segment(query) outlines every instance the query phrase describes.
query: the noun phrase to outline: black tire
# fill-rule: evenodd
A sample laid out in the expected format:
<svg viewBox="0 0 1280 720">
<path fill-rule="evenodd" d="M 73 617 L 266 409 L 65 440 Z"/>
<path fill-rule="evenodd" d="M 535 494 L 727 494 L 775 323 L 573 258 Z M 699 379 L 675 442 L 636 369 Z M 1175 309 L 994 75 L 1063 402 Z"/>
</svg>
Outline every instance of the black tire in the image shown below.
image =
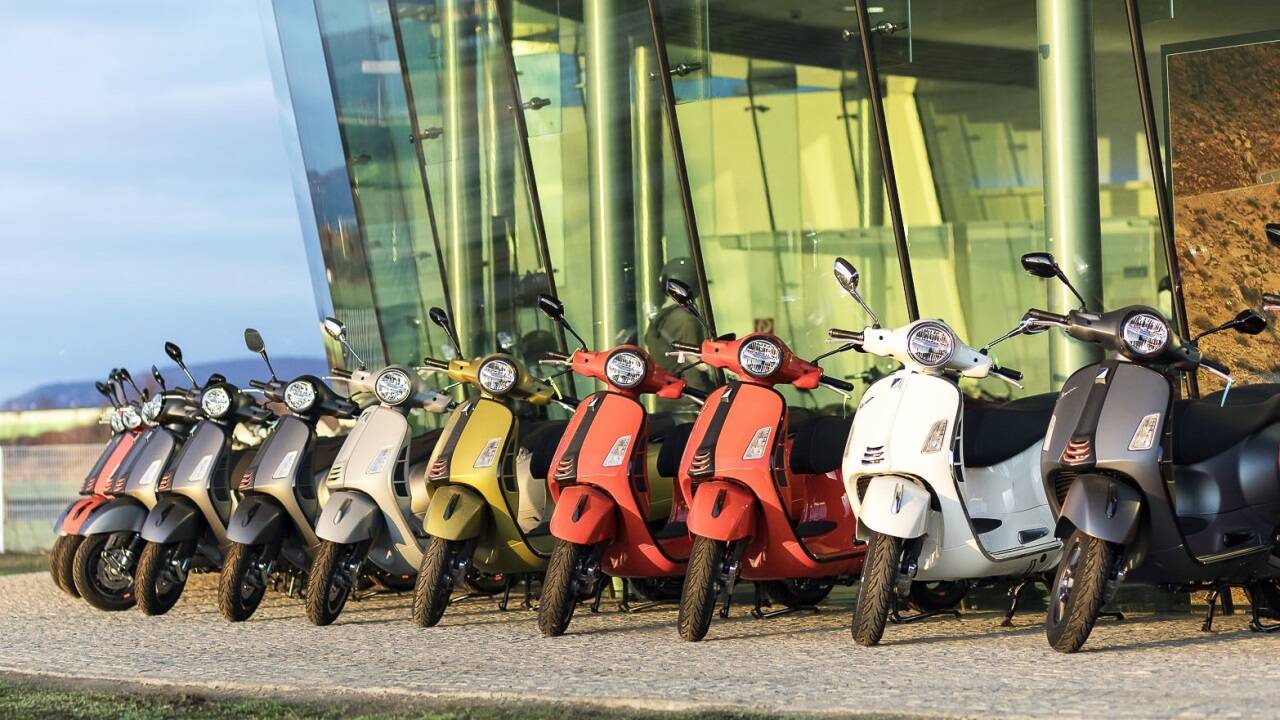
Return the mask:
<svg viewBox="0 0 1280 720">
<path fill-rule="evenodd" d="M 351 594 L 351 582 L 347 575 L 347 562 L 355 549 L 354 545 L 341 544 L 323 540 L 310 568 L 306 592 L 305 612 L 308 618 L 315 626 L 326 626 L 334 622 L 341 613 Z"/>
<path fill-rule="evenodd" d="M 152 543 L 148 542 L 141 553 L 135 573 L 135 585 L 137 596 L 137 605 L 144 614 L 151 616 L 165 614 L 177 603 L 185 587 L 185 578 L 180 579 L 174 576 L 171 570 L 173 562 L 179 562 L 184 543 Z"/>
<path fill-rule="evenodd" d="M 51 576 L 56 586 L 65 593 L 75 598 L 81 597 L 75 587 L 73 576 L 73 567 L 76 551 L 83 540 L 83 536 L 75 535 L 62 535 L 57 537 L 51 550 L 49 558 Z"/>
<path fill-rule="evenodd" d="M 560 636 L 565 632 L 572 618 L 578 601 L 579 589 L 578 574 L 588 547 L 556 538 L 543 579 L 538 614 L 538 624 L 543 635 L 547 637 Z"/>
<path fill-rule="evenodd" d="M 250 618 L 256 611 L 265 595 L 266 588 L 260 577 L 257 581 L 250 578 L 250 572 L 257 572 L 257 566 L 266 548 L 262 545 L 248 545 L 232 542 L 229 547 L 220 573 L 218 591 L 218 606 L 223 617 L 230 622 L 241 622 Z"/>
<path fill-rule="evenodd" d="M 113 612 L 126 610 L 133 607 L 136 601 L 132 578 L 121 577 L 119 573 L 107 567 L 103 555 L 114 535 L 110 534 L 96 534 L 85 537 L 77 549 L 73 562 L 73 579 L 76 590 L 90 605 L 100 610 Z"/>
<path fill-rule="evenodd" d="M 866 646 L 876 646 L 881 640 L 894 599 L 896 582 L 902 551 L 902 539 L 872 531 L 869 540 L 851 626 L 852 638 L 859 644 Z"/>
<path fill-rule="evenodd" d="M 916 607 L 925 612 L 934 612 L 954 609 L 962 602 L 970 588 L 969 583 L 962 581 L 922 581 L 912 583 L 909 593 L 909 598 Z"/>
<path fill-rule="evenodd" d="M 1046 616 L 1046 633 L 1050 645 L 1059 652 L 1070 653 L 1077 651 L 1087 640 L 1101 611 L 1105 598 L 1108 580 L 1115 558 L 1115 549 L 1110 543 L 1076 530 L 1066 543 L 1049 598 L 1049 606 Z"/>
<path fill-rule="evenodd" d="M 717 600 L 721 572 L 727 546 L 725 542 L 695 535 L 683 586 L 678 616 L 678 628 L 681 639 L 693 642 L 702 640 L 708 631 Z"/>
<path fill-rule="evenodd" d="M 832 581 L 803 579 L 801 580 L 769 581 L 764 583 L 764 590 L 771 603 L 791 608 L 812 607 L 825 600 L 835 586 Z"/>
<path fill-rule="evenodd" d="M 414 622 L 423 627 L 432 627 L 438 624 L 449 604 L 454 584 L 454 571 L 457 555 L 464 543 L 432 537 L 424 554 L 414 593 L 412 611 Z"/>
</svg>

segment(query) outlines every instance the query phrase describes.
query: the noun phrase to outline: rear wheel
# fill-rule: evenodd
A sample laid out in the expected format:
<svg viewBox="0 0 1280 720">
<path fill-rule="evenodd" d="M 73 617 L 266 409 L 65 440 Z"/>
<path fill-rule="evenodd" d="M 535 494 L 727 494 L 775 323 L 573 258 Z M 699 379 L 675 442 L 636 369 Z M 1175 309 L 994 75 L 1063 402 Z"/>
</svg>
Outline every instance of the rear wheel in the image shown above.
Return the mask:
<svg viewBox="0 0 1280 720">
<path fill-rule="evenodd" d="M 894 598 L 896 581 L 902 552 L 902 539 L 872 531 L 869 541 L 852 622 L 852 637 L 858 643 L 865 646 L 873 646 L 880 643 Z"/>
<path fill-rule="evenodd" d="M 812 579 L 796 579 L 798 580 L 772 581 L 764 583 L 766 593 L 771 603 L 779 604 L 790 608 L 811 607 L 815 606 L 826 598 L 834 588 L 834 583 L 829 581 Z"/>
<path fill-rule="evenodd" d="M 232 542 L 229 548 L 219 578 L 218 605 L 224 618 L 232 622 L 241 622 L 251 617 L 259 606 L 265 594 L 265 582 L 259 573 L 259 565 L 265 550 L 264 545 L 248 545 Z"/>
<path fill-rule="evenodd" d="M 909 597 L 912 603 L 921 610 L 925 612 L 933 612 L 953 609 L 959 605 L 967 594 L 970 588 L 968 583 L 961 581 L 936 581 L 932 582 L 914 582 L 910 588 Z"/>
<path fill-rule="evenodd" d="M 412 611 L 414 620 L 420 627 L 433 627 L 439 622 L 448 606 L 454 583 L 454 574 L 463 543 L 432 537 L 424 554 L 415 589 Z"/>
<path fill-rule="evenodd" d="M 1114 562 L 1115 550 L 1110 543 L 1076 530 L 1066 544 L 1052 588 L 1046 620 L 1046 633 L 1050 645 L 1060 652 L 1069 653 L 1077 651 L 1086 641 L 1099 615 L 1105 598 L 1107 582 Z"/>
<path fill-rule="evenodd" d="M 138 608 L 146 615 L 158 615 L 167 613 L 176 603 L 182 594 L 186 580 L 178 567 L 181 561 L 183 543 L 147 543 L 139 557 L 138 565 L 135 575 Z"/>
<path fill-rule="evenodd" d="M 545 637 L 561 636 L 569 625 L 579 600 L 585 592 L 580 579 L 586 570 L 585 566 L 591 547 L 556 539 L 543 580 L 539 609 L 539 627 Z"/>
<path fill-rule="evenodd" d="M 305 608 L 308 619 L 317 626 L 325 626 L 334 622 L 341 613 L 351 593 L 351 581 L 349 563 L 355 550 L 353 545 L 322 541 L 311 567 L 306 592 Z"/>
<path fill-rule="evenodd" d="M 125 550 L 135 534 L 131 533 L 115 534 L 96 534 L 85 537 L 76 551 L 73 563 L 73 579 L 76 590 L 91 606 L 104 611 L 121 611 L 133 607 L 136 601 L 133 586 L 133 580 L 125 564 Z"/>
<path fill-rule="evenodd" d="M 73 565 L 76 552 L 84 537 L 77 535 L 62 535 L 57 537 L 51 550 L 49 558 L 51 576 L 56 586 L 64 592 L 73 597 L 81 597 L 74 586 L 73 571 Z"/>
<path fill-rule="evenodd" d="M 695 535 L 683 587 L 678 617 L 678 627 L 681 638 L 687 641 L 701 641 L 708 631 L 717 598 L 717 590 L 727 546 L 725 542 Z"/>
</svg>

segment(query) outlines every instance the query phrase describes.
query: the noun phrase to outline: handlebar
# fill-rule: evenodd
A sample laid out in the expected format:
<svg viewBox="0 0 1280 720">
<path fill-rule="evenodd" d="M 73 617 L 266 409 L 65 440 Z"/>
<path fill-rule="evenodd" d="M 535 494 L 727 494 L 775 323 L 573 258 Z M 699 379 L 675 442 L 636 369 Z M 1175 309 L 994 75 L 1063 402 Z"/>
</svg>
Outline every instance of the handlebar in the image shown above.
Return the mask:
<svg viewBox="0 0 1280 720">
<path fill-rule="evenodd" d="M 852 392 L 856 388 L 852 383 L 829 376 L 822 376 L 819 381 L 822 384 L 837 390 L 848 393 Z"/>
<path fill-rule="evenodd" d="M 1069 323 L 1069 316 L 1033 308 L 1026 311 L 1026 317 L 1037 321 L 1050 323 L 1060 325 L 1065 325 Z"/>
<path fill-rule="evenodd" d="M 989 372 L 991 374 L 1016 385 L 1022 381 L 1023 377 L 1023 373 L 1012 368 L 992 366 Z"/>
<path fill-rule="evenodd" d="M 354 375 L 351 371 L 341 368 L 333 368 L 331 372 L 333 376 L 345 379 L 349 379 Z"/>
<path fill-rule="evenodd" d="M 692 387 L 687 386 L 682 390 L 682 394 L 700 402 L 705 401 L 709 395 L 708 392 Z"/>
<path fill-rule="evenodd" d="M 570 355 L 554 351 L 546 351 L 541 362 L 546 362 L 560 364 L 567 363 L 570 359 Z"/>
<path fill-rule="evenodd" d="M 1209 370 L 1224 376 L 1230 376 L 1230 368 L 1218 362 L 1205 357 L 1201 357 L 1199 365 Z"/>
<path fill-rule="evenodd" d="M 842 342 L 849 342 L 857 344 L 861 344 L 864 340 L 863 332 L 843 330 L 838 328 L 830 328 L 827 333 L 829 339 Z"/>
<path fill-rule="evenodd" d="M 262 381 L 252 379 L 249 381 L 249 385 L 254 388 L 265 391 L 269 389 L 269 383 Z"/>
<path fill-rule="evenodd" d="M 423 366 L 432 370 L 445 371 L 449 370 L 449 363 L 446 361 L 428 357 L 423 359 Z"/>
<path fill-rule="evenodd" d="M 673 341 L 671 344 L 672 348 L 677 352 L 689 354 L 700 354 L 701 350 L 700 346 L 688 343 L 677 341 Z"/>
</svg>

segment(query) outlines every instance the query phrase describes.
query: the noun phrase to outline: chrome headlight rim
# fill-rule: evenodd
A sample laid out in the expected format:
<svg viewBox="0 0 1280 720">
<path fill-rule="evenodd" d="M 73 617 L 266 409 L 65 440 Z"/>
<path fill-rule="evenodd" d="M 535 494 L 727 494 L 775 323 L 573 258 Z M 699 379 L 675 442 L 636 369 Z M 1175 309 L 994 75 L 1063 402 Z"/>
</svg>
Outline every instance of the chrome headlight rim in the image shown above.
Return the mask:
<svg viewBox="0 0 1280 720">
<path fill-rule="evenodd" d="M 908 333 L 906 339 L 906 347 L 908 355 L 912 361 L 926 368 L 938 368 L 950 361 L 954 355 L 957 343 L 955 335 L 945 324 L 935 321 L 927 321 L 916 324 Z M 921 355 L 914 346 L 916 342 L 921 341 L 938 343 L 940 347 L 945 347 L 945 352 L 936 356 L 929 356 Z M 929 338 L 921 338 L 926 333 L 939 333 Z"/>
<path fill-rule="evenodd" d="M 121 410 L 121 419 L 124 427 L 131 430 L 142 426 L 143 419 L 137 407 L 130 403 Z"/>
<path fill-rule="evenodd" d="M 765 379 L 774 375 L 781 367 L 783 360 L 783 352 L 780 343 L 768 337 L 754 337 L 746 340 L 739 346 L 737 359 L 739 367 L 749 376 L 759 379 Z M 761 370 L 753 370 L 750 362 L 744 359 L 745 354 L 755 348 L 768 347 L 775 357 L 768 361 L 772 365 L 767 371 Z"/>
<path fill-rule="evenodd" d="M 141 414 L 143 419 L 149 422 L 154 422 L 159 416 L 163 403 L 163 397 L 161 393 L 157 393 L 142 404 Z"/>
<path fill-rule="evenodd" d="M 392 406 L 398 406 L 403 404 L 413 395 L 413 383 L 409 373 L 400 368 L 390 367 L 381 371 L 374 380 L 374 393 L 380 402 Z M 391 383 L 398 383 L 393 387 Z"/>
<path fill-rule="evenodd" d="M 605 374 L 608 382 L 621 389 L 634 389 L 642 383 L 649 373 L 649 364 L 643 356 L 633 350 L 624 349 L 613 352 L 605 360 Z M 633 363 L 630 368 L 619 368 L 624 363 Z M 631 376 L 623 374 L 627 372 L 633 373 L 634 379 L 627 379 Z M 639 364 L 637 368 L 634 362 Z"/>
<path fill-rule="evenodd" d="M 1169 347 L 1171 334 L 1169 324 L 1157 313 L 1149 311 L 1138 311 L 1129 315 L 1121 322 L 1119 335 L 1125 350 L 1133 355 L 1147 359 L 1153 358 L 1161 354 Z M 1147 323 L 1146 328 L 1134 328 L 1134 322 L 1140 320 Z M 1130 338 L 1130 329 L 1134 330 L 1135 339 Z M 1158 344 L 1152 344 L 1151 341 L 1158 338 Z"/>
<path fill-rule="evenodd" d="M 109 417 L 109 423 L 112 430 L 117 433 L 123 432 L 125 429 L 120 409 L 117 409 L 112 411 Z"/>
<path fill-rule="evenodd" d="M 487 360 L 481 364 L 477 371 L 477 379 L 482 389 L 493 395 L 503 395 L 511 391 L 514 387 L 519 377 L 518 369 L 511 360 L 499 357 Z M 503 377 L 497 378 L 493 377 L 494 371 L 503 373 Z"/>
<path fill-rule="evenodd" d="M 202 412 L 208 417 L 215 420 L 223 418 L 229 413 L 232 403 L 231 396 L 228 390 L 222 386 L 215 386 L 204 391 L 200 403 Z"/>
<path fill-rule="evenodd" d="M 294 380 L 286 386 L 283 394 L 286 406 L 293 412 L 302 413 L 310 410 L 315 406 L 318 396 L 317 390 L 314 383 L 308 380 Z"/>
</svg>

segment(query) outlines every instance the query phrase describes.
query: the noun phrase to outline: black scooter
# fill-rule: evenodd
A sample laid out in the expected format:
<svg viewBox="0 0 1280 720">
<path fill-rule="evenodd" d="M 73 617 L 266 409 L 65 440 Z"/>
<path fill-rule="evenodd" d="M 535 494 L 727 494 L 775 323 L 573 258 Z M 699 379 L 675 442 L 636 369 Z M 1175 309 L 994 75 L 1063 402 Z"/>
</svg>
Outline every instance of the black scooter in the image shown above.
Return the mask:
<svg viewBox="0 0 1280 720">
<path fill-rule="evenodd" d="M 1273 632 L 1280 626 L 1263 622 L 1280 610 L 1280 560 L 1277 531 L 1280 526 L 1280 482 L 1276 459 L 1280 454 L 1280 398 L 1235 404 L 1203 400 L 1175 400 L 1179 373 L 1204 369 L 1231 381 L 1229 368 L 1203 356 L 1196 342 L 1204 336 L 1229 329 L 1252 336 L 1265 330 L 1267 321 L 1251 309 L 1187 342 L 1178 338 L 1159 312 L 1150 307 L 1131 306 L 1097 314 L 1082 307 L 1064 315 L 1033 309 L 1024 316 L 1023 329 L 1029 333 L 1057 326 L 1073 338 L 1105 348 L 1106 359 L 1076 371 L 1063 386 L 1042 448 L 1041 467 L 1046 488 L 1058 511 L 1057 535 L 1067 539 L 1049 599 L 1046 628 L 1050 646 L 1062 652 L 1075 652 L 1085 643 L 1103 608 L 1123 581 L 1147 582 L 1172 590 L 1210 590 L 1210 611 L 1204 629 L 1211 629 L 1217 596 L 1235 586 L 1247 590 L 1252 606 L 1251 630 Z M 1049 253 L 1023 255 L 1022 266 L 1033 276 L 1060 279 L 1085 304 Z M 1280 303 L 1268 302 L 1263 308 L 1275 309 Z"/>
</svg>

